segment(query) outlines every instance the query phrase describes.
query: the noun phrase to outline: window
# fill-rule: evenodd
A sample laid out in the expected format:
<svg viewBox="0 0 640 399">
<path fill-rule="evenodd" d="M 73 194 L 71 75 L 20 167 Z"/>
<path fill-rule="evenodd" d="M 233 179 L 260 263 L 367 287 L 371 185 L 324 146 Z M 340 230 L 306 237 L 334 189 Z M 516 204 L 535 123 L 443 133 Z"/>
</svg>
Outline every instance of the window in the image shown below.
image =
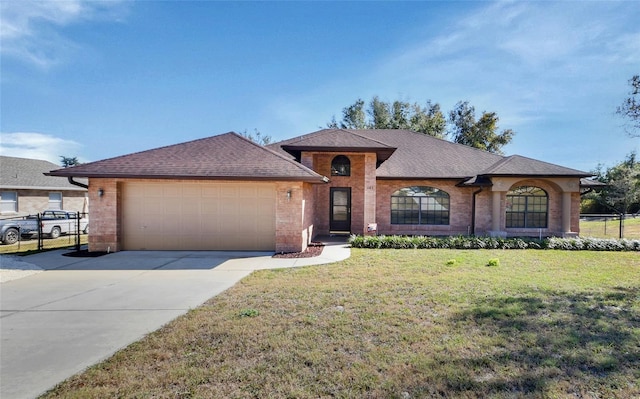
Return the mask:
<svg viewBox="0 0 640 399">
<path fill-rule="evenodd" d="M 343 155 L 338 155 L 332 160 L 331 169 L 331 176 L 350 176 L 350 159 Z"/>
<path fill-rule="evenodd" d="M 11 191 L 2 191 L 0 194 L 0 213 L 15 213 L 18 211 L 17 200 L 17 192 Z"/>
<path fill-rule="evenodd" d="M 521 186 L 509 191 L 506 198 L 507 202 L 506 207 L 506 228 L 547 228 L 548 203 L 548 196 L 547 192 L 540 188 L 531 186 Z"/>
<path fill-rule="evenodd" d="M 449 220 L 450 198 L 448 193 L 433 187 L 419 186 L 402 188 L 393 193 L 391 197 L 391 224 L 410 224 L 433 225 L 449 225 Z"/>
<path fill-rule="evenodd" d="M 62 208 L 62 193 L 58 192 L 52 192 L 50 193 L 49 194 L 49 200 L 48 209 L 57 210 L 61 210 Z"/>
</svg>

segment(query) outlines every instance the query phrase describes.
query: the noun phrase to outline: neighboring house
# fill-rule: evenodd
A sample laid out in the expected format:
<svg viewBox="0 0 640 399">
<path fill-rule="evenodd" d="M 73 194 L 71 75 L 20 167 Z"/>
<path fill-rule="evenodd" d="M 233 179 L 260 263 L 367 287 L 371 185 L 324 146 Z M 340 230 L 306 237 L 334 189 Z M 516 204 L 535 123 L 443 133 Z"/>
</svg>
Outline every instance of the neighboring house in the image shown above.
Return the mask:
<svg viewBox="0 0 640 399">
<path fill-rule="evenodd" d="M 48 176 L 44 174 L 60 166 L 48 161 L 4 156 L 0 156 L 0 217 L 5 218 L 36 214 L 48 209 L 58 209 L 70 211 L 87 212 L 87 189 L 70 183 L 66 177 L 58 177 Z M 79 182 L 87 184 L 87 179 L 80 179 Z"/>
<path fill-rule="evenodd" d="M 89 247 L 91 251 L 146 250 L 265 250 L 281 252 L 302 251 L 316 235 L 339 234 L 488 235 L 499 236 L 576 236 L 579 232 L 579 210 L 581 182 L 589 173 L 519 156 L 502 156 L 406 130 L 359 130 L 326 129 L 263 147 L 234 133 L 225 134 L 54 171 L 51 176 L 89 177 L 89 195 L 91 203 Z"/>
</svg>

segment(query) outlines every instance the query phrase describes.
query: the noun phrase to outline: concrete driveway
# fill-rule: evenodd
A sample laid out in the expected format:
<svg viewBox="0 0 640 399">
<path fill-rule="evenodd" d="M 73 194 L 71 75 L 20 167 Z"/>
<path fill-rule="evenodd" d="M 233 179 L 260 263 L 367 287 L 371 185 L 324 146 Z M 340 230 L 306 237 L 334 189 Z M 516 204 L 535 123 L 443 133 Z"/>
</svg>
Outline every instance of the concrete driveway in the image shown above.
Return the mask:
<svg viewBox="0 0 640 399">
<path fill-rule="evenodd" d="M 27 262 L 40 266 L 47 271 L 0 285 L 0 395 L 2 399 L 36 397 L 65 379 L 100 361 L 230 287 L 254 270 L 328 263 L 347 258 L 351 251 L 343 244 L 326 246 L 321 257 L 297 259 L 272 259 L 272 253 L 212 252 L 120 252 L 94 258 L 76 258 L 63 256 L 63 251 L 48 252 L 23 258 Z"/>
</svg>

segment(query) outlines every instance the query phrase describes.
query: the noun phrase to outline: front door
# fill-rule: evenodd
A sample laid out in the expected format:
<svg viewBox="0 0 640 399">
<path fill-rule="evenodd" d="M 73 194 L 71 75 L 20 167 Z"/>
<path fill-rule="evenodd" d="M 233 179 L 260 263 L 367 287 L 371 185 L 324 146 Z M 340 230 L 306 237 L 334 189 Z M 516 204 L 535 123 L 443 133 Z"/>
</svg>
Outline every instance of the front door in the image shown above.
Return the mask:
<svg viewBox="0 0 640 399">
<path fill-rule="evenodd" d="M 330 232 L 350 232 L 351 224 L 351 188 L 330 188 Z"/>
</svg>

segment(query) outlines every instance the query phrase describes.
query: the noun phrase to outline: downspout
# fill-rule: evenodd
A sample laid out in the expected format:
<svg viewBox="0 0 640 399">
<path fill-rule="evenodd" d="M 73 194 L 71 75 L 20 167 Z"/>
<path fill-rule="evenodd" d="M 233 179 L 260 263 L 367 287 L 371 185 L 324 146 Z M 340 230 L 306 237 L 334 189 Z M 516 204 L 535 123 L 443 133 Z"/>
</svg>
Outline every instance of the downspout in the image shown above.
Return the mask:
<svg viewBox="0 0 640 399">
<path fill-rule="evenodd" d="M 483 187 L 480 187 L 480 189 L 476 191 L 473 192 L 472 203 L 472 208 L 471 229 L 471 234 L 475 236 L 475 230 L 476 220 L 475 222 L 476 216 L 476 195 L 483 191 Z"/>
<path fill-rule="evenodd" d="M 87 189 L 89 188 L 89 186 L 85 184 L 75 181 L 72 176 L 69 176 L 68 178 L 68 182 L 73 185 L 81 187 Z"/>
</svg>

